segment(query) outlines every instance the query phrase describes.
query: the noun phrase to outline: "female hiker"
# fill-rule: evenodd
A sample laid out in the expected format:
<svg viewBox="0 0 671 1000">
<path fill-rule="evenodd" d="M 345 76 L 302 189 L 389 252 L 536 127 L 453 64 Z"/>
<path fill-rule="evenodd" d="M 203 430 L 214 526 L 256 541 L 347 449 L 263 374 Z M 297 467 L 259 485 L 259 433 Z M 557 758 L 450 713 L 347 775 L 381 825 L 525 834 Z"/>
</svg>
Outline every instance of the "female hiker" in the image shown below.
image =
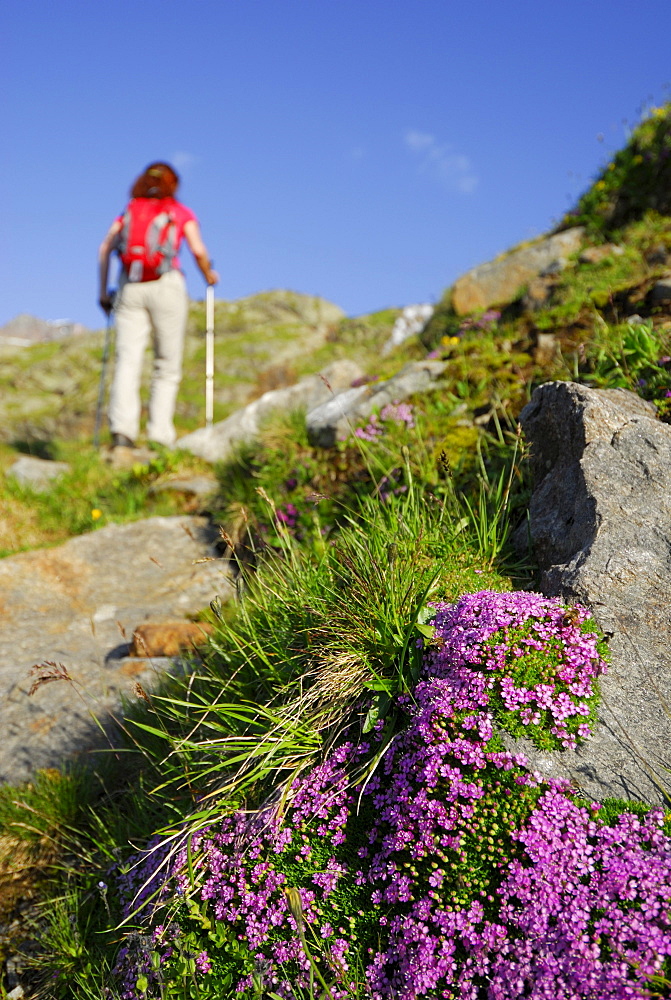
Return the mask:
<svg viewBox="0 0 671 1000">
<path fill-rule="evenodd" d="M 216 284 L 219 279 L 212 267 L 195 215 L 175 198 L 180 179 L 173 167 L 162 161 L 149 165 L 132 186 L 131 199 L 124 213 L 115 219 L 99 249 L 99 304 L 105 313 L 115 312 L 116 338 L 116 361 L 110 399 L 109 416 L 113 447 L 134 447 L 140 424 L 140 384 L 143 358 L 150 332 L 153 340 L 154 360 L 147 429 L 148 440 L 171 448 L 176 438 L 173 420 L 177 392 L 181 378 L 182 358 L 188 306 L 186 286 L 177 255 L 183 237 L 208 285 Z M 122 265 L 118 291 L 113 301 L 108 290 L 110 254 L 117 251 Z"/>
</svg>

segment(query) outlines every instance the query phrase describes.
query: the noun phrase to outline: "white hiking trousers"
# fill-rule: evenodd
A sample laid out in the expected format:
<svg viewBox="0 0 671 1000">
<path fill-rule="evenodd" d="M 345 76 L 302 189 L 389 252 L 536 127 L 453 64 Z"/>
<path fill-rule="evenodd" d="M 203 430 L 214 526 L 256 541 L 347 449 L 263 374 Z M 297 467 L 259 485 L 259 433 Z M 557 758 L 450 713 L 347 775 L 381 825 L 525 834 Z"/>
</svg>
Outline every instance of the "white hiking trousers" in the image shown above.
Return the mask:
<svg viewBox="0 0 671 1000">
<path fill-rule="evenodd" d="M 176 398 L 182 374 L 182 359 L 188 307 L 188 299 L 184 277 L 180 271 L 172 270 L 154 281 L 134 283 L 122 280 L 115 302 L 116 358 L 109 410 L 110 429 L 113 434 L 122 434 L 134 441 L 138 438 L 140 419 L 140 387 L 144 355 L 150 333 L 153 341 L 154 359 L 147 429 L 148 440 L 171 447 L 175 444 L 176 436 L 173 420 Z"/>
</svg>

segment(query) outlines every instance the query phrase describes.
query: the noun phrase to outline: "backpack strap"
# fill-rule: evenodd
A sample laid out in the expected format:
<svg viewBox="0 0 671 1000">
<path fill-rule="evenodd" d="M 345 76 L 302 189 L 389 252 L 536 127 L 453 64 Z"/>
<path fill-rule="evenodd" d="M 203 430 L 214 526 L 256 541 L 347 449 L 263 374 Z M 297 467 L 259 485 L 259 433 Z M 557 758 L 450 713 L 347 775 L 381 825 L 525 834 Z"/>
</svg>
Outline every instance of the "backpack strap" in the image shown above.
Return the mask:
<svg viewBox="0 0 671 1000">
<path fill-rule="evenodd" d="M 168 210 L 158 214 L 148 228 L 146 240 L 146 249 L 150 256 L 158 255 L 161 259 L 157 267 L 158 273 L 162 275 L 172 269 L 172 262 L 177 255 L 177 225 L 173 213 Z"/>
</svg>

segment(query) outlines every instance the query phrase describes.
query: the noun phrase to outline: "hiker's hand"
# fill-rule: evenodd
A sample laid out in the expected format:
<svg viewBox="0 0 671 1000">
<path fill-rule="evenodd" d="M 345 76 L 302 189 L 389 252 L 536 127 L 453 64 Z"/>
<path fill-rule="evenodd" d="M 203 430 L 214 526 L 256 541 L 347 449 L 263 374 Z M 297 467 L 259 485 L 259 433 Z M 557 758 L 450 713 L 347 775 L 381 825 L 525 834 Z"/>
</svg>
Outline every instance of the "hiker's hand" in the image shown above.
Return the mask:
<svg viewBox="0 0 671 1000">
<path fill-rule="evenodd" d="M 204 276 L 206 281 L 208 285 L 216 285 L 219 281 L 219 274 L 211 268 L 208 268 Z"/>
<path fill-rule="evenodd" d="M 113 301 L 113 297 L 108 294 L 104 294 L 99 299 L 99 304 L 101 308 L 105 313 L 108 317 L 110 315 L 113 309 L 114 302 Z"/>
</svg>

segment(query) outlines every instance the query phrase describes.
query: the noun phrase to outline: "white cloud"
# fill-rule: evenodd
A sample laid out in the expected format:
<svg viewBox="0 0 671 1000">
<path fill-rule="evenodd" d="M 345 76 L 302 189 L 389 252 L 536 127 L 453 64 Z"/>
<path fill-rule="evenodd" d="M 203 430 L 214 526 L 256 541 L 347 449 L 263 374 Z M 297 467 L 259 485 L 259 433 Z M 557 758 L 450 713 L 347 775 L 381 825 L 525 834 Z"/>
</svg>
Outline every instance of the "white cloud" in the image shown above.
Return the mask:
<svg viewBox="0 0 671 1000">
<path fill-rule="evenodd" d="M 191 167 L 199 162 L 199 157 L 185 151 L 177 151 L 171 155 L 171 162 L 179 173 L 188 173 Z"/>
<path fill-rule="evenodd" d="M 479 181 L 467 156 L 455 152 L 450 144 L 439 143 L 434 135 L 414 130 L 408 130 L 404 136 L 404 142 L 409 151 L 417 158 L 419 171 L 429 174 L 452 190 L 460 193 L 469 194 L 475 190 Z"/>
<path fill-rule="evenodd" d="M 412 151 L 420 152 L 429 149 L 435 146 L 435 137 L 432 135 L 413 130 L 409 130 L 405 135 L 405 143 Z"/>
</svg>

